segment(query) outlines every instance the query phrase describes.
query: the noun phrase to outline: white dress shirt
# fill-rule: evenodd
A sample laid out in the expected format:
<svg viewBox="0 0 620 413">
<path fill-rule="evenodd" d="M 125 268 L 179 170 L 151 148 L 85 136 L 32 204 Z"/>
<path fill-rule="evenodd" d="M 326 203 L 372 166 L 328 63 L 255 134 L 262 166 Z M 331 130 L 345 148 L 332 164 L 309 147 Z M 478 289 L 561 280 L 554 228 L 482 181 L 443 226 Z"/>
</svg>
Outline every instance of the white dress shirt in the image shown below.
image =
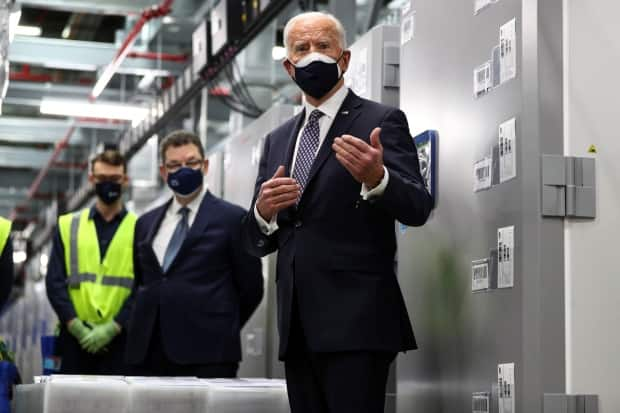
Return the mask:
<svg viewBox="0 0 620 413">
<path fill-rule="evenodd" d="M 173 200 L 168 209 L 160 225 L 157 233 L 153 240 L 152 246 L 160 265 L 162 265 L 166 250 L 171 240 L 173 234 L 182 217 L 179 211 L 183 206 L 177 201 L 176 196 L 173 195 Z M 191 228 L 203 199 L 207 191 L 206 187 L 204 187 L 199 195 L 186 206 L 189 210 L 188 217 L 188 228 Z"/>
<path fill-rule="evenodd" d="M 318 107 L 311 105 L 304 97 L 303 104 L 305 111 L 305 118 L 298 134 L 291 164 L 290 171 L 294 171 L 297 154 L 301 136 L 307 124 L 310 114 L 316 109 L 320 110 L 324 115 L 318 121 L 320 130 L 319 137 L 319 144 L 317 148 L 317 154 L 320 149 L 341 107 L 349 92 L 348 87 L 342 86 L 326 101 Z M 364 200 L 372 199 L 381 196 L 384 192 L 389 180 L 389 175 L 387 170 L 384 166 L 384 176 L 380 184 L 369 191 L 365 184 L 362 184 L 360 194 Z M 254 215 L 262 232 L 266 235 L 270 235 L 278 230 L 277 217 L 276 213 L 269 223 L 259 215 L 256 205 L 254 208 Z"/>
</svg>

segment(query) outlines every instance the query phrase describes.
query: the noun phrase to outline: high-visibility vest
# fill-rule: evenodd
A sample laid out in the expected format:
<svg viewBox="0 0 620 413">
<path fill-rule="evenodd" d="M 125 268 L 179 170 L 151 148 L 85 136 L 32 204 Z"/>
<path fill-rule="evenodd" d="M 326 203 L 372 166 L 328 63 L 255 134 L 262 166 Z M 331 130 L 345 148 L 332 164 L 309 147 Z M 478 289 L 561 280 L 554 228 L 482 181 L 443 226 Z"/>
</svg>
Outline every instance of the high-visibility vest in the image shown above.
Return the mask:
<svg viewBox="0 0 620 413">
<path fill-rule="evenodd" d="M 11 221 L 8 220 L 4 218 L 0 217 L 0 256 L 4 250 L 4 248 L 9 238 L 12 224 Z"/>
<path fill-rule="evenodd" d="M 59 219 L 59 229 L 65 252 L 65 261 L 69 294 L 79 319 L 95 324 L 100 324 L 112 320 L 120 310 L 124 302 L 130 294 L 134 279 L 133 258 L 133 249 L 134 229 L 137 218 L 135 214 L 127 213 L 120 224 L 109 245 L 103 262 L 100 255 L 99 244 L 94 220 L 89 218 L 89 208 L 80 212 L 63 215 Z"/>
</svg>

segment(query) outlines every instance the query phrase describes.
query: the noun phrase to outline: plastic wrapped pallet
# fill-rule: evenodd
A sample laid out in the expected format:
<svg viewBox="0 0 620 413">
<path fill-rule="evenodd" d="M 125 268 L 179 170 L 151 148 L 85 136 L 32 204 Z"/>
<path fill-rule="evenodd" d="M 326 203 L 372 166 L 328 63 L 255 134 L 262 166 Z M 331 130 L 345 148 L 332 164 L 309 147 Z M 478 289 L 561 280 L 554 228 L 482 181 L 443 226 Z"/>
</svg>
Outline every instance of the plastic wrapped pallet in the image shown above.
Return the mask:
<svg viewBox="0 0 620 413">
<path fill-rule="evenodd" d="M 126 380 L 129 386 L 129 412 L 134 413 L 204 413 L 206 410 L 207 384 L 196 378 L 187 378 L 179 377 L 169 378 L 147 377 L 127 377 Z"/>
<path fill-rule="evenodd" d="M 41 383 L 36 384 L 20 385 L 16 387 L 15 398 L 15 413 L 39 413 L 43 412 L 44 400 L 44 390 L 45 384 Z"/>
<path fill-rule="evenodd" d="M 65 376 L 59 375 L 50 377 L 43 382 L 31 385 L 17 386 L 15 412 L 20 413 L 106 413 L 112 412 L 119 413 L 128 413 L 128 401 L 129 397 L 128 386 L 122 377 L 108 376 Z"/>
<path fill-rule="evenodd" d="M 240 379 L 231 381 L 204 380 L 208 383 L 207 406 L 205 413 L 237 413 L 241 412 L 264 413 L 290 413 L 285 383 L 281 380 L 255 379 Z"/>
</svg>

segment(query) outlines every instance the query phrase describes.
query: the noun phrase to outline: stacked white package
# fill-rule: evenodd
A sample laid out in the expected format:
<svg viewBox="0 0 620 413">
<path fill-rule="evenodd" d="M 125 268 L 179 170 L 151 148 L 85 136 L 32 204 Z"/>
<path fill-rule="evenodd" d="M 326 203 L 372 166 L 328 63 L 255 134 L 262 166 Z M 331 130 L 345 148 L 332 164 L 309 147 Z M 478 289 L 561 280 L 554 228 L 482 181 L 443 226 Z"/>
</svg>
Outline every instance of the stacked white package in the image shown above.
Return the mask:
<svg viewBox="0 0 620 413">
<path fill-rule="evenodd" d="M 171 412 L 180 413 L 202 413 L 206 412 L 207 396 L 206 383 L 194 377 L 173 377 L 169 378 L 159 377 L 127 377 L 126 380 L 129 385 L 129 412 L 134 413 L 167 413 Z"/>
<path fill-rule="evenodd" d="M 256 413 L 290 413 L 285 382 L 281 380 L 259 379 L 239 379 L 237 380 L 222 381 L 216 380 L 205 380 L 208 384 L 207 408 L 205 413 L 235 413 L 249 411 Z"/>
<path fill-rule="evenodd" d="M 128 413 L 128 402 L 129 398 L 128 385 L 121 376 L 86 376 L 54 375 L 44 382 L 32 385 L 18 386 L 17 394 L 16 407 L 16 413 L 106 413 L 110 412 L 121 413 Z"/>
<path fill-rule="evenodd" d="M 14 401 L 15 405 L 15 413 L 40 413 L 43 411 L 44 401 L 44 389 L 45 385 L 42 383 L 35 384 L 19 385 L 16 388 Z"/>
</svg>

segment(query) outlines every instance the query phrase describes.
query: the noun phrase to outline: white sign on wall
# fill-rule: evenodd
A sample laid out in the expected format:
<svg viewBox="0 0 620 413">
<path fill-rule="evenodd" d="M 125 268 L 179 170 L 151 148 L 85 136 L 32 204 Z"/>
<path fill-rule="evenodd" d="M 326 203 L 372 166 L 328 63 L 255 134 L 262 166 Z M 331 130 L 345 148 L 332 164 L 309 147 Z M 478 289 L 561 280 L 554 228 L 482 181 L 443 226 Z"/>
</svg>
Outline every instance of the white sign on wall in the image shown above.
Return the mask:
<svg viewBox="0 0 620 413">
<path fill-rule="evenodd" d="M 516 177 L 517 172 L 516 169 L 516 119 L 513 118 L 499 125 L 499 153 L 500 175 L 500 183 L 503 183 Z"/>
<path fill-rule="evenodd" d="M 500 84 L 516 77 L 517 72 L 516 63 L 517 50 L 516 31 L 516 19 L 513 19 L 500 27 Z"/>
<path fill-rule="evenodd" d="M 510 226 L 498 229 L 498 288 L 510 288 L 514 287 L 514 226 Z"/>
</svg>

